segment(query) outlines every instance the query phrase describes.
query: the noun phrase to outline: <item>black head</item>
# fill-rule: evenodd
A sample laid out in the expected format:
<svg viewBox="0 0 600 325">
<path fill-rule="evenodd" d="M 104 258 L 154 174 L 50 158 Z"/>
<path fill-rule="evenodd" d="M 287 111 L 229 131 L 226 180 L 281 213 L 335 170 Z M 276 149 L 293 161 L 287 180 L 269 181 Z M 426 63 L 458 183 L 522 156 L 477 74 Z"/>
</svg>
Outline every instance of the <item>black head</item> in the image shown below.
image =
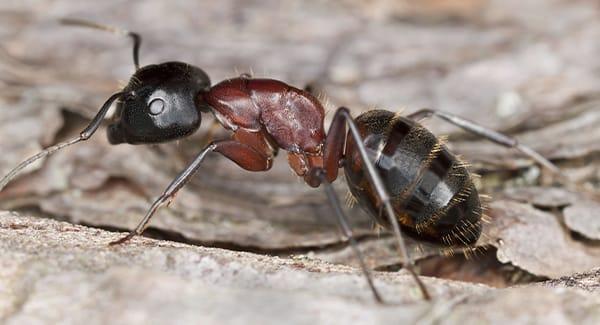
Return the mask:
<svg viewBox="0 0 600 325">
<path fill-rule="evenodd" d="M 125 143 L 138 144 L 163 142 L 179 138 L 188 135 L 196 130 L 200 126 L 201 116 L 200 111 L 209 111 L 208 107 L 204 106 L 199 100 L 204 92 L 210 88 L 210 81 L 205 72 L 198 68 L 181 62 L 168 62 L 156 65 L 150 65 L 139 69 L 139 50 L 141 43 L 141 36 L 136 33 L 80 19 L 62 19 L 63 24 L 93 28 L 131 37 L 133 41 L 133 59 L 136 70 L 129 83 L 124 89 L 111 95 L 105 102 L 87 127 L 76 137 L 56 144 L 43 150 L 20 163 L 4 177 L 0 179 L 0 191 L 6 185 L 25 168 L 34 162 L 59 150 L 89 139 L 98 129 L 114 101 L 119 100 L 115 122 L 108 127 L 108 137 L 111 144 Z"/>
<path fill-rule="evenodd" d="M 114 123 L 108 127 L 108 138 L 111 144 L 125 143 L 136 144 L 164 142 L 187 136 L 197 130 L 201 123 L 201 116 L 200 111 L 205 109 L 197 99 L 199 93 L 208 90 L 210 86 L 210 79 L 203 70 L 185 63 L 177 62 L 168 62 L 160 64 L 146 66 L 136 71 L 123 91 L 124 92 L 118 105 Z"/>
</svg>

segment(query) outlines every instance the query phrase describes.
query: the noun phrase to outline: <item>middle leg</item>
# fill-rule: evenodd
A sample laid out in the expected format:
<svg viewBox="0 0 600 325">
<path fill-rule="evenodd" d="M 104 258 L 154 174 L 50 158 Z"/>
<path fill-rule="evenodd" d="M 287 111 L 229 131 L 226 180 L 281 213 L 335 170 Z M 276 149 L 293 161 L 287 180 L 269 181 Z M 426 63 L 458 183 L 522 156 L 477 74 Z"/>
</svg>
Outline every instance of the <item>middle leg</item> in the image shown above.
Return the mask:
<svg viewBox="0 0 600 325">
<path fill-rule="evenodd" d="M 127 235 L 120 239 L 109 243 L 109 245 L 115 245 L 124 243 L 134 237 L 143 233 L 152 217 L 159 208 L 173 199 L 178 191 L 190 180 L 199 168 L 208 153 L 215 151 L 220 153 L 246 170 L 255 171 L 264 171 L 270 169 L 272 162 L 272 157 L 267 153 L 263 153 L 254 148 L 250 145 L 233 140 L 224 140 L 211 143 L 198 154 L 189 166 L 178 175 L 158 198 L 153 203 L 150 208 L 134 230 Z"/>
</svg>

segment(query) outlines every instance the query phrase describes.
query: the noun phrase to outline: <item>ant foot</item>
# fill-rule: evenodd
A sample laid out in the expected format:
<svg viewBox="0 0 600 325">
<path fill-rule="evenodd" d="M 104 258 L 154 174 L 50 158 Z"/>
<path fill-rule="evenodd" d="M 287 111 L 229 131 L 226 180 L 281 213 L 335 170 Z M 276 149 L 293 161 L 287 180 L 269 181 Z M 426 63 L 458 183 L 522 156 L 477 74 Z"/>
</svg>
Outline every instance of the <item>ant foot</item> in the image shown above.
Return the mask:
<svg viewBox="0 0 600 325">
<path fill-rule="evenodd" d="M 130 232 L 130 233 L 123 237 L 115 241 L 110 242 L 108 245 L 111 246 L 119 245 L 124 243 L 128 241 L 132 238 L 137 235 L 135 232 Z"/>
</svg>

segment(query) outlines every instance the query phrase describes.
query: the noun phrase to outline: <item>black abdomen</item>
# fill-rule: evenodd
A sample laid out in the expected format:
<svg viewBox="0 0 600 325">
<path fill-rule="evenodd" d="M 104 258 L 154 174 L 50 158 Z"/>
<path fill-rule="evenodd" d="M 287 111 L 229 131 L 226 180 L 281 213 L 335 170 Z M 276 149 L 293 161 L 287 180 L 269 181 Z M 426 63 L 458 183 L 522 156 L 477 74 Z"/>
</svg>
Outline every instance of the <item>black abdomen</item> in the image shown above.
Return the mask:
<svg viewBox="0 0 600 325">
<path fill-rule="evenodd" d="M 397 217 L 404 231 L 417 238 L 449 245 L 465 245 L 474 243 L 479 238 L 481 231 L 481 209 L 478 194 L 463 163 L 447 150 L 443 143 L 424 127 L 409 119 L 398 116 L 391 112 L 380 110 L 373 110 L 360 115 L 356 121 L 369 153 L 376 163 L 376 167 L 387 187 Z M 349 187 L 353 195 L 382 226 L 389 227 L 387 220 L 379 215 L 380 200 L 372 188 L 365 173 L 352 137 L 348 135 L 346 153 L 345 172 Z"/>
</svg>

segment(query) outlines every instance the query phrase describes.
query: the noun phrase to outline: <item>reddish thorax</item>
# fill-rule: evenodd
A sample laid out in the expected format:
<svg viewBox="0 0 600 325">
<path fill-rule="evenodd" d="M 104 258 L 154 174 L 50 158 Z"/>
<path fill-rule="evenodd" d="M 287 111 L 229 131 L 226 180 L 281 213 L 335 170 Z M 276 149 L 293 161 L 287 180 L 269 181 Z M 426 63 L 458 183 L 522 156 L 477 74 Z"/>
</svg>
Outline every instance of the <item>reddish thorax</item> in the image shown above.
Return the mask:
<svg viewBox="0 0 600 325">
<path fill-rule="evenodd" d="M 268 79 L 252 79 L 240 77 L 223 81 L 213 87 L 207 92 L 203 94 L 203 99 L 213 110 L 216 117 L 224 127 L 237 133 L 241 131 L 245 133 L 251 132 L 262 138 L 265 142 L 287 151 L 290 166 L 299 176 L 303 176 L 308 184 L 312 186 L 318 186 L 310 171 L 323 167 L 323 147 L 325 142 L 324 119 L 324 109 L 318 100 L 309 93 L 276 80 Z M 253 146 L 240 136 L 236 139 L 241 142 Z"/>
</svg>

